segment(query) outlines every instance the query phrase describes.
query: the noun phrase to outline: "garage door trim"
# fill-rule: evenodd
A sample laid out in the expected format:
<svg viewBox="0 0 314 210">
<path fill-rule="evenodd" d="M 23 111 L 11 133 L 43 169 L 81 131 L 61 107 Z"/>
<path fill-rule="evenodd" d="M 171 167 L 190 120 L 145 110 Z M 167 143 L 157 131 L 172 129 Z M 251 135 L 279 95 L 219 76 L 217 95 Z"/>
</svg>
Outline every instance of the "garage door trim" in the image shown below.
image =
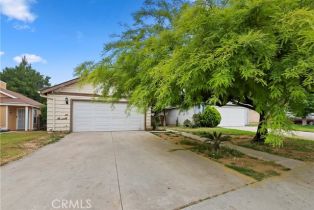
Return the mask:
<svg viewBox="0 0 314 210">
<path fill-rule="evenodd" d="M 111 103 L 126 104 L 129 102 L 127 101 L 114 101 L 110 102 L 102 101 L 98 101 L 90 99 L 70 99 L 70 131 L 73 132 L 73 111 L 74 113 L 73 106 L 74 102 L 86 102 L 103 103 L 109 103 L 107 104 Z M 144 130 L 146 130 L 146 112 L 144 112 Z"/>
</svg>

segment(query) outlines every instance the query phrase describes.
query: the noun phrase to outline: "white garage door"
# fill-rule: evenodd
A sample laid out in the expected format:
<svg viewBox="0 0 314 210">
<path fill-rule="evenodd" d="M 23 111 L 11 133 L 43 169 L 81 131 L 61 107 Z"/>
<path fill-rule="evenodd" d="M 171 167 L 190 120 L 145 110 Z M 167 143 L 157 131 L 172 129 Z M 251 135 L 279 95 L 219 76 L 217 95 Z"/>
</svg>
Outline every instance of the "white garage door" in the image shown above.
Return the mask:
<svg viewBox="0 0 314 210">
<path fill-rule="evenodd" d="M 245 108 L 240 107 L 236 106 L 225 106 L 221 107 L 216 107 L 219 112 L 221 115 L 221 121 L 219 125 L 220 126 L 243 126 L 247 125 L 247 111 L 249 111 Z"/>
<path fill-rule="evenodd" d="M 129 111 L 126 103 L 117 103 L 113 104 L 109 103 L 74 101 L 73 104 L 73 126 L 72 128 L 74 132 L 85 131 L 111 131 L 134 130 L 144 130 L 144 114 L 138 112 L 133 109 Z"/>
</svg>

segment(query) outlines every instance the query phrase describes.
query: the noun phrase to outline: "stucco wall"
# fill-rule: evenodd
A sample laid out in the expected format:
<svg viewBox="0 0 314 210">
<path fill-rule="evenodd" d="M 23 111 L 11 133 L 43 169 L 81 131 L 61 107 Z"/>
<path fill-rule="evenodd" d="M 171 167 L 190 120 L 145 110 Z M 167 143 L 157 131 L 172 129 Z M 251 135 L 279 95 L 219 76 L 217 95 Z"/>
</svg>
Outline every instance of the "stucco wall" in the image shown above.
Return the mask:
<svg viewBox="0 0 314 210">
<path fill-rule="evenodd" d="M 231 106 L 227 106 L 219 107 L 215 107 L 219 112 L 222 118 L 221 123 L 217 126 L 243 126 L 247 125 L 248 121 L 248 111 L 250 111 L 246 108 L 241 107 L 237 106 Z M 183 122 L 187 119 L 192 120 L 193 115 L 197 113 L 201 112 L 201 109 L 197 106 L 191 108 L 186 111 L 181 111 L 177 109 L 172 109 L 167 111 L 167 115 L 166 120 L 168 125 L 176 125 L 176 121 L 178 118 L 178 121 L 179 125 L 183 125 Z"/>
<path fill-rule="evenodd" d="M 248 113 L 248 124 L 258 124 L 260 116 L 257 112 L 253 110 L 249 110 Z"/>
<path fill-rule="evenodd" d="M 9 114 L 8 116 L 9 120 L 8 118 L 9 124 L 9 130 L 16 130 L 16 122 L 17 114 L 16 109 L 17 107 L 10 106 L 9 109 Z"/>
<path fill-rule="evenodd" d="M 7 128 L 6 121 L 6 106 L 0 106 L 0 128 Z"/>
<path fill-rule="evenodd" d="M 201 108 L 197 106 L 196 106 L 186 110 L 172 109 L 167 111 L 166 114 L 166 121 L 167 125 L 176 125 L 176 121 L 178 120 L 178 124 L 181 125 L 183 125 L 183 122 L 187 119 L 192 120 L 193 115 L 201 112 Z"/>
</svg>

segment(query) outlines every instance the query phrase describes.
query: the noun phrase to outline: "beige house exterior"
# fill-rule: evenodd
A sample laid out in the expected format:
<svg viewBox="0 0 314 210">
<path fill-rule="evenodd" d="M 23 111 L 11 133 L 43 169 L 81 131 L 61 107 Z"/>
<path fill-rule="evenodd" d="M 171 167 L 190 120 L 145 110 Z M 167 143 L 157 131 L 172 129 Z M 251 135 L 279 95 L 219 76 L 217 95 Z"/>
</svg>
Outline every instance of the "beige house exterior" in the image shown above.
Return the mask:
<svg viewBox="0 0 314 210">
<path fill-rule="evenodd" d="M 39 129 L 39 122 L 40 108 L 42 104 L 14 91 L 7 90 L 5 81 L 0 81 L 0 131 L 13 130 L 24 130 L 26 131 Z"/>
<path fill-rule="evenodd" d="M 122 100 L 115 102 L 106 102 L 102 100 L 96 89 L 90 84 L 83 84 L 79 83 L 79 79 L 73 79 L 51 87 L 44 89 L 40 91 L 42 96 L 47 98 L 47 131 L 71 131 L 75 132 L 84 131 L 107 131 L 130 130 L 145 130 L 151 128 L 151 111 L 149 110 L 145 113 L 141 113 L 134 109 L 130 110 L 127 103 L 127 100 Z"/>
</svg>

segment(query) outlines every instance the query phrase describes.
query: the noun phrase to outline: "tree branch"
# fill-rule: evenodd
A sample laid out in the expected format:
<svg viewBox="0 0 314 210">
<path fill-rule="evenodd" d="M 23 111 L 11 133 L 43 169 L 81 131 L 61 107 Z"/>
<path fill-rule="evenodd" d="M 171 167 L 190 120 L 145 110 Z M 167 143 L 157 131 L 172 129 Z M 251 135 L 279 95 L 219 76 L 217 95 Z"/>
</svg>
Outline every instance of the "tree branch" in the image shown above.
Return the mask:
<svg viewBox="0 0 314 210">
<path fill-rule="evenodd" d="M 249 104 L 242 103 L 238 101 L 234 100 L 231 100 L 231 102 L 239 106 L 247 108 L 255 111 L 255 110 L 254 106 L 253 106 Z"/>
</svg>

